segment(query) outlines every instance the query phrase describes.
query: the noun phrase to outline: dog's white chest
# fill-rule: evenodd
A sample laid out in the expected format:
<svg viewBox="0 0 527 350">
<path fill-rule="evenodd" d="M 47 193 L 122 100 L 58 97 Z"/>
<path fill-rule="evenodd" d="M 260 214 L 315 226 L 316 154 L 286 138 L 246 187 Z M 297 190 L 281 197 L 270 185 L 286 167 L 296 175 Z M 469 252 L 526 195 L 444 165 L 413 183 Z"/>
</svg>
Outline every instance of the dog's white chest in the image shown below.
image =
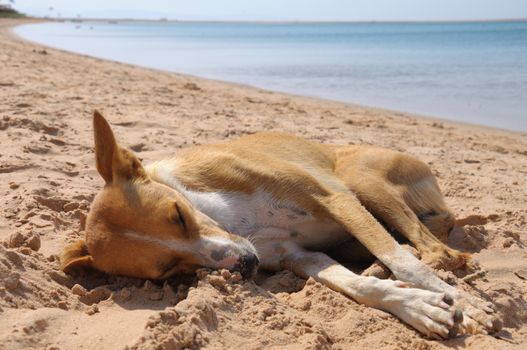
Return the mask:
<svg viewBox="0 0 527 350">
<path fill-rule="evenodd" d="M 275 201 L 269 193 L 259 190 L 251 194 L 247 194 L 236 192 L 231 193 L 227 192 L 196 192 L 185 190 L 183 193 L 194 205 L 199 210 L 217 222 L 223 228 L 228 231 L 241 235 L 248 235 L 262 228 L 272 227 L 276 227 L 284 229 L 293 229 L 294 226 L 308 222 L 313 220 L 309 214 L 301 209 L 289 203 Z"/>
<path fill-rule="evenodd" d="M 344 231 L 333 221 L 318 221 L 308 212 L 291 202 L 274 200 L 270 194 L 262 190 L 258 190 L 251 194 L 216 192 L 194 192 L 186 190 L 184 193 L 195 206 L 199 210 L 214 220 L 225 230 L 245 237 L 264 232 L 268 233 L 271 240 L 273 230 L 290 233 L 288 239 L 295 241 L 304 246 L 318 247 L 332 244 L 347 237 Z M 262 240 L 267 237 L 258 237 Z"/>
</svg>

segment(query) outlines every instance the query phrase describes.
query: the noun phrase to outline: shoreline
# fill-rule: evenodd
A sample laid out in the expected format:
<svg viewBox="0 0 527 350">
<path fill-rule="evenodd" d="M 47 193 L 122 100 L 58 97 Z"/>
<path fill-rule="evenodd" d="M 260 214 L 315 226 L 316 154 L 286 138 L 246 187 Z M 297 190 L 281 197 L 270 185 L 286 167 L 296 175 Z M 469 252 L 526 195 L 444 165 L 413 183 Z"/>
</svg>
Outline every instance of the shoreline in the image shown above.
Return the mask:
<svg viewBox="0 0 527 350">
<path fill-rule="evenodd" d="M 341 104 L 345 106 L 355 107 L 364 109 L 367 108 L 384 113 L 395 114 L 402 114 L 416 118 L 420 118 L 435 122 L 445 123 L 473 128 L 489 128 L 493 130 L 517 134 L 521 136 L 527 136 L 527 131 L 519 131 L 491 126 L 471 123 L 428 114 L 408 112 L 409 111 L 399 110 L 364 104 L 357 102 L 348 102 L 315 96 L 303 95 L 263 88 L 247 84 L 239 83 L 227 80 L 215 79 L 207 78 L 182 72 L 177 72 L 156 68 L 149 67 L 88 55 L 53 47 L 48 45 L 27 39 L 14 32 L 14 28 L 20 25 L 38 23 L 54 22 L 56 20 L 42 19 L 28 19 L 27 23 L 16 24 L 9 26 L 7 34 L 11 36 L 13 39 L 22 41 L 45 48 L 59 51 L 68 54 L 83 57 L 88 57 L 97 60 L 105 61 L 137 68 L 158 72 L 207 81 L 243 88 L 252 89 L 256 91 L 270 92 L 289 96 L 297 98 L 305 98 L 315 101 Z M 179 23 L 254 23 L 256 22 L 228 21 L 173 21 Z M 151 20 L 135 20 L 119 20 L 119 22 L 142 23 L 142 22 L 163 23 L 172 21 Z M 82 21 L 89 22 L 105 22 L 114 20 L 116 19 L 82 19 Z M 418 22 L 363 22 L 366 23 L 416 23 Z M 321 23 L 361 23 L 359 22 L 318 22 Z M 485 22 L 510 22 L 507 20 L 501 21 L 482 21 Z M 471 21 L 459 22 L 454 21 L 451 23 L 472 23 Z M 291 24 L 303 22 L 288 22 Z M 23 19 L 19 21 L 27 21 Z"/>
<path fill-rule="evenodd" d="M 199 346 L 221 350 L 241 347 L 293 349 L 320 348 L 464 350 L 522 349 L 527 342 L 527 189 L 524 185 L 527 172 L 527 135 L 516 132 L 418 117 L 410 114 L 268 91 L 232 83 L 220 82 L 79 55 L 43 46 L 14 37 L 9 28 L 21 22 L 0 20 L 0 140 L 0 302 L 0 348 L 19 350 L 34 348 L 143 349 Z M 290 272 L 260 273 L 255 281 L 231 282 L 205 271 L 198 276 L 183 276 L 161 283 L 94 273 L 73 277 L 60 272 L 59 256 L 64 246 L 84 236 L 84 225 L 91 202 L 104 183 L 95 168 L 92 121 L 92 109 L 98 109 L 108 119 L 121 146 L 131 149 L 144 164 L 176 154 L 180 149 L 206 143 L 220 142 L 260 131 L 284 131 L 322 143 L 349 144 L 372 144 L 412 154 L 431 166 L 447 202 L 458 218 L 477 217 L 450 232 L 449 246 L 470 253 L 487 275 L 468 284 L 463 279 L 469 272 L 462 270 L 451 272 L 438 271 L 440 277 L 473 294 L 493 301 L 505 328 L 494 336 L 480 335 L 441 341 L 428 340 L 387 313 L 366 307 L 318 283 L 299 278 Z"/>
</svg>

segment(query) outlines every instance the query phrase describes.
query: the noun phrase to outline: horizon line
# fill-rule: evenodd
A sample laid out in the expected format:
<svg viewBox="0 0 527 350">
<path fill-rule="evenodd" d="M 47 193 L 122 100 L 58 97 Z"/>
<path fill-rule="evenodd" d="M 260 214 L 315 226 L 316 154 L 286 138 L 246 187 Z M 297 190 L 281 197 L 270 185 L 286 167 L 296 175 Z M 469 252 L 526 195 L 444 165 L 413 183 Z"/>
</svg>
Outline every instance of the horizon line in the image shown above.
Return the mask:
<svg viewBox="0 0 527 350">
<path fill-rule="evenodd" d="M 120 17 L 52 17 L 42 16 L 44 17 L 30 16 L 33 18 L 54 21 L 66 21 L 79 22 L 83 21 L 102 22 L 111 22 L 115 21 L 128 22 L 150 22 L 173 23 L 244 23 L 271 24 L 297 24 L 301 23 L 324 24 L 370 24 L 374 23 L 385 24 L 418 24 L 435 23 L 439 24 L 444 23 L 470 23 L 523 22 L 527 22 L 527 18 L 486 19 L 463 19 L 441 20 L 234 20 L 224 19 L 220 20 L 204 19 L 171 19 L 162 17 L 155 19 Z"/>
</svg>

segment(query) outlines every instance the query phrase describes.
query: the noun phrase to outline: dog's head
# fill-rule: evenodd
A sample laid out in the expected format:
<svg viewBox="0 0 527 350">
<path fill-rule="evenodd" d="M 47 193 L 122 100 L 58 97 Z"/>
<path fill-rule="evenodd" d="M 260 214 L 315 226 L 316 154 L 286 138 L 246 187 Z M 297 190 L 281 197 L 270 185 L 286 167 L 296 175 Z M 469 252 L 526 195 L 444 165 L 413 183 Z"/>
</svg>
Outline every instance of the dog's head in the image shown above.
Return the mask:
<svg viewBox="0 0 527 350">
<path fill-rule="evenodd" d="M 240 271 L 244 277 L 250 277 L 256 270 L 258 261 L 255 249 L 246 239 L 229 233 L 220 228 L 215 222 L 194 208 L 191 202 L 180 193 L 173 189 L 150 179 L 138 158 L 130 151 L 119 147 L 108 123 L 99 113 L 94 112 L 94 127 L 96 162 L 98 172 L 105 181 L 105 186 L 95 198 L 87 218 L 85 241 L 79 241 L 65 248 L 61 258 L 62 270 L 68 273 L 85 268 L 94 268 L 107 273 L 142 278 L 163 279 L 180 272 L 190 272 L 199 267 L 222 268 Z"/>
</svg>

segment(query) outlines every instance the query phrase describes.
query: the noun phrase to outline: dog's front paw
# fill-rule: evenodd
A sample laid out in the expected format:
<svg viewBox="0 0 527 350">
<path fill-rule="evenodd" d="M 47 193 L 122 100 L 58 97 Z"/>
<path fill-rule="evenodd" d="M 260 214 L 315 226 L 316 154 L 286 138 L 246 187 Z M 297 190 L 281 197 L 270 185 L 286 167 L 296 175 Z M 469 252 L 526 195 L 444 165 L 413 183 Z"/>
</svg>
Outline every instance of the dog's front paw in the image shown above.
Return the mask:
<svg viewBox="0 0 527 350">
<path fill-rule="evenodd" d="M 496 332 L 501 330 L 502 324 L 494 310 L 493 304 L 463 292 L 459 292 L 454 297 L 455 302 L 454 307 L 463 312 L 463 320 L 460 325 L 460 332 L 467 334 L 487 334 Z"/>
<path fill-rule="evenodd" d="M 426 336 L 433 339 L 443 339 L 454 336 L 459 328 L 464 314 L 452 307 L 453 299 L 444 293 L 439 293 L 416 288 L 409 288 L 404 282 L 387 280 L 382 280 L 383 283 L 391 284 L 389 290 L 390 291 L 381 301 L 381 305 L 376 305 L 377 307 L 390 312 Z"/>
</svg>

